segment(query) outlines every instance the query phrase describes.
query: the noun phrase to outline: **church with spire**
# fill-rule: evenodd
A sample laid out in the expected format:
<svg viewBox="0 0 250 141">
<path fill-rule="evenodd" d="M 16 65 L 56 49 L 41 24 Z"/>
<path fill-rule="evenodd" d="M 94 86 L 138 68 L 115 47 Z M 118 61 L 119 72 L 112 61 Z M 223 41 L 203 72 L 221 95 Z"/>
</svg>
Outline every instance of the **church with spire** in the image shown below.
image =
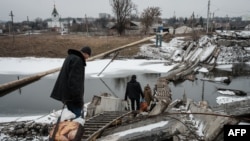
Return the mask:
<svg viewBox="0 0 250 141">
<path fill-rule="evenodd" d="M 56 8 L 55 4 L 54 3 L 54 7 L 51 14 L 51 19 L 52 20 L 48 21 L 48 26 L 52 31 L 56 31 L 59 32 L 63 30 L 63 25 L 62 25 L 60 20 L 60 16 Z"/>
</svg>

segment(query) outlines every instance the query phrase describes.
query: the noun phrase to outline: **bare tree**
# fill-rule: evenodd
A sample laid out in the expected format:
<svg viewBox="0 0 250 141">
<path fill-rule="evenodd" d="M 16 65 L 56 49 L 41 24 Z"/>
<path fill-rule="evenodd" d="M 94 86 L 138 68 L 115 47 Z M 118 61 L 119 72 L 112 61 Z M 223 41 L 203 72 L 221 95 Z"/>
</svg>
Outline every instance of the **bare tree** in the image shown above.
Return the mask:
<svg viewBox="0 0 250 141">
<path fill-rule="evenodd" d="M 131 15 L 134 9 L 135 11 L 136 9 L 136 5 L 130 0 L 110 0 L 110 3 L 112 7 L 114 13 L 116 17 L 117 22 L 116 26 L 117 32 L 121 35 L 125 32 L 126 24 L 126 23 L 128 19 Z"/>
<path fill-rule="evenodd" d="M 143 27 L 143 29 L 142 29 L 145 35 L 146 33 L 147 35 L 148 30 L 149 32 L 149 27 L 153 25 L 153 23 L 157 21 L 157 23 L 160 18 L 158 17 L 161 16 L 161 11 L 159 7 L 149 7 L 145 9 L 144 10 L 141 15 L 141 23 Z"/>
</svg>

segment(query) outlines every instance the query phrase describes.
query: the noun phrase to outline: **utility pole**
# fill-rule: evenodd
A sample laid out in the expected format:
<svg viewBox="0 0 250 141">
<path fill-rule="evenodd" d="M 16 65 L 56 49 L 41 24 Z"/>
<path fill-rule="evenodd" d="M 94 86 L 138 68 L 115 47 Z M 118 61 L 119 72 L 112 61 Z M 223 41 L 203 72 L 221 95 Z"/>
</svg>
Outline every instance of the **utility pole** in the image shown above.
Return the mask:
<svg viewBox="0 0 250 141">
<path fill-rule="evenodd" d="M 226 24 L 227 22 L 226 26 L 226 30 L 229 30 L 229 18 L 227 14 L 226 16 L 226 21 L 227 19 Z"/>
<path fill-rule="evenodd" d="M 31 46 L 30 41 L 31 31 L 30 27 L 29 29 L 30 25 L 29 18 L 27 15 L 27 19 L 28 29 L 29 27 L 28 31 L 28 38 L 29 46 Z M 32 45 L 32 51 L 34 54 L 34 49 Z"/>
<path fill-rule="evenodd" d="M 14 16 L 12 10 L 9 16 L 11 16 L 12 23 L 12 27 L 13 39 L 13 48 L 14 46 L 15 39 L 14 34 L 14 25 L 13 18 Z"/>
<path fill-rule="evenodd" d="M 87 35 L 88 37 L 88 22 L 86 14 L 85 15 L 86 25 L 86 29 Z"/>
<path fill-rule="evenodd" d="M 195 17 L 194 18 L 194 13 L 193 11 L 191 18 L 191 25 L 193 30 L 194 26 L 193 28 L 194 25 L 194 21 Z"/>
<path fill-rule="evenodd" d="M 210 9 L 210 0 L 208 0 L 208 5 L 207 18 L 207 28 L 206 33 L 208 33 L 209 23 Z"/>
<path fill-rule="evenodd" d="M 29 21 L 29 17 L 27 15 L 27 21 L 28 27 L 29 29 L 29 24 L 30 26 Z M 29 38 L 30 39 L 30 29 L 27 30 L 29 30 L 28 32 Z"/>
</svg>

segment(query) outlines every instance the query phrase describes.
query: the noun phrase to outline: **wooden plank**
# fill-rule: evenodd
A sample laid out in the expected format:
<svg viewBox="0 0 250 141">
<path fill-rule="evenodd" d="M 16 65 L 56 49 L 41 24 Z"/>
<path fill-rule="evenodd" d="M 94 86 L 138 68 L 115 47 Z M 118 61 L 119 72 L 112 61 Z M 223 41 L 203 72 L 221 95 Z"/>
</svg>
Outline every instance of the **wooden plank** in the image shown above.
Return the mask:
<svg viewBox="0 0 250 141">
<path fill-rule="evenodd" d="M 42 77 L 49 74 L 56 72 L 60 70 L 60 68 L 55 68 L 57 69 L 53 69 L 48 71 L 42 72 L 32 76 L 27 77 L 14 81 L 13 81 L 0 85 L 0 97 L 1 97 L 21 87 L 36 81 L 40 79 Z"/>
<path fill-rule="evenodd" d="M 103 57 L 115 52 L 119 51 L 126 48 L 130 47 L 137 44 L 142 43 L 151 39 L 155 38 L 157 36 L 155 35 L 148 37 L 138 41 L 125 45 L 121 46 L 116 48 L 100 54 L 92 57 L 87 60 L 91 61 L 97 59 L 103 58 Z M 167 34 L 169 32 L 163 32 L 162 35 L 163 36 Z"/>
</svg>

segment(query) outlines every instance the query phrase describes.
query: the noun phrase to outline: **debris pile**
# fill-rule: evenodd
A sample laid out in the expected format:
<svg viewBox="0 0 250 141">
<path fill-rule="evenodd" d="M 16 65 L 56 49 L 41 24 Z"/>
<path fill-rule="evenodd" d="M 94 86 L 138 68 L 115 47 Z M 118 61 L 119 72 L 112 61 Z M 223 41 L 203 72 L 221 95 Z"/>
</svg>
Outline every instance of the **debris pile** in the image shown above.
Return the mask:
<svg viewBox="0 0 250 141">
<path fill-rule="evenodd" d="M 29 122 L 21 121 L 23 122 L 19 122 L 3 123 L 5 124 L 1 130 L 1 133 L 5 135 L 6 135 L 6 141 L 10 139 L 21 141 L 22 140 L 35 140 L 33 139 L 41 140 L 45 137 L 48 136 L 49 131 L 52 127 L 52 125 L 51 124 L 41 123 Z M 7 136 L 8 134 L 8 138 Z"/>
</svg>

